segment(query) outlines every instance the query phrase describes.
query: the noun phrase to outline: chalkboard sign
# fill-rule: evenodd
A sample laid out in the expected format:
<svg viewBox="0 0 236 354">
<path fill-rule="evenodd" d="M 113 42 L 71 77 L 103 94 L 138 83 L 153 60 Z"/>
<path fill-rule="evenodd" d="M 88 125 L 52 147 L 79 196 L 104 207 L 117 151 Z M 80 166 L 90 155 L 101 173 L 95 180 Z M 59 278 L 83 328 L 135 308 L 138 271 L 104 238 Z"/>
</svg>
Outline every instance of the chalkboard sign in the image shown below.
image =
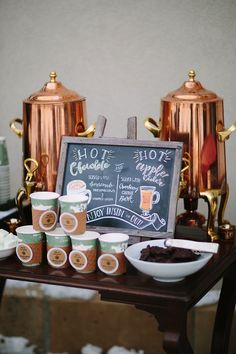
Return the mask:
<svg viewBox="0 0 236 354">
<path fill-rule="evenodd" d="M 164 237 L 173 235 L 175 224 L 176 209 L 182 153 L 182 142 L 145 141 L 126 139 L 99 138 L 95 139 L 68 137 L 63 137 L 62 139 L 56 191 L 63 195 L 67 194 L 68 185 L 71 181 L 80 180 L 86 183 L 86 188 L 90 190 L 92 195 L 87 212 L 87 229 L 96 229 L 102 232 L 125 232 L 131 235 L 155 237 Z"/>
</svg>

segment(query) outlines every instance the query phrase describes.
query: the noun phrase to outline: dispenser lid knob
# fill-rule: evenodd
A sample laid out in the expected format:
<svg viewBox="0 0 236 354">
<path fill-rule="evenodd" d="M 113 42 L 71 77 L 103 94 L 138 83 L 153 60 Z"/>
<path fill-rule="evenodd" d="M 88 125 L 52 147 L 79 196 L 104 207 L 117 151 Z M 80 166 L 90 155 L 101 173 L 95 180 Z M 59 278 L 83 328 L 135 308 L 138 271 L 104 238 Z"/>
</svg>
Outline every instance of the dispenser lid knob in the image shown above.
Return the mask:
<svg viewBox="0 0 236 354">
<path fill-rule="evenodd" d="M 196 74 L 194 70 L 190 70 L 188 74 L 189 77 L 189 81 L 194 81 Z"/>
<path fill-rule="evenodd" d="M 50 81 L 51 83 L 55 83 L 56 82 L 57 74 L 55 71 L 51 71 L 53 72 L 50 72 L 49 78 L 50 76 Z"/>
</svg>

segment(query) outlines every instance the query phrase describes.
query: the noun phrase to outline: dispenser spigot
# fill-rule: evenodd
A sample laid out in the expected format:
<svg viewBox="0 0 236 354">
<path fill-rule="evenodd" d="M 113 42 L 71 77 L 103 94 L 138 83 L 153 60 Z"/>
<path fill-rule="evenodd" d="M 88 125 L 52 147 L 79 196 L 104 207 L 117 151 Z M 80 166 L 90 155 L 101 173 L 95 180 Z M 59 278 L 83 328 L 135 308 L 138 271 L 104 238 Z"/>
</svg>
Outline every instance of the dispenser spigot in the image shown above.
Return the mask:
<svg viewBox="0 0 236 354">
<path fill-rule="evenodd" d="M 25 219 L 25 215 L 24 217 L 23 207 L 28 206 L 30 203 L 30 194 L 36 189 L 37 183 L 35 179 L 36 177 L 36 172 L 38 168 L 38 163 L 35 159 L 29 158 L 27 158 L 24 162 L 24 166 L 27 171 L 26 178 L 25 176 L 24 186 L 20 187 L 17 193 L 16 199 L 16 203 L 18 210 L 20 218 L 24 223 Z M 33 168 L 32 166 L 33 163 Z"/>
</svg>

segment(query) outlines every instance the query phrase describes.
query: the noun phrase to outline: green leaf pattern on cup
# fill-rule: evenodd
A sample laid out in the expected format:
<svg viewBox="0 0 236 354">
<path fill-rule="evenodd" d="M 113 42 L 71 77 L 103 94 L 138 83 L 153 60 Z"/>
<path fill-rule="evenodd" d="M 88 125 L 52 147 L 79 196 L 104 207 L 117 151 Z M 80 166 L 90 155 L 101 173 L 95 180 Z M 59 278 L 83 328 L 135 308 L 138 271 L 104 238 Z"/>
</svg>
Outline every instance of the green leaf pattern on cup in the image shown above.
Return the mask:
<svg viewBox="0 0 236 354">
<path fill-rule="evenodd" d="M 97 243 L 97 239 L 89 240 L 80 240 L 82 239 L 76 240 L 74 237 L 72 240 L 72 246 L 74 250 L 78 250 L 83 251 L 90 250 L 94 248 L 96 248 Z"/>
<path fill-rule="evenodd" d="M 61 202 L 61 211 L 64 212 L 74 213 L 86 211 L 87 207 L 87 202 L 83 203 L 82 202 L 70 204 L 71 203 L 65 203 Z"/>
<path fill-rule="evenodd" d="M 66 236 L 57 236 L 47 235 L 46 233 L 47 243 L 50 247 L 65 247 L 70 246 L 70 240 L 69 236 L 65 235 Z"/>
<path fill-rule="evenodd" d="M 128 242 L 117 243 L 113 242 L 115 243 L 104 242 L 100 241 L 101 248 L 102 252 L 113 253 L 120 253 L 124 252 L 128 245 Z"/>
<path fill-rule="evenodd" d="M 41 232 L 34 233 L 30 234 L 17 232 L 17 235 L 20 243 L 21 242 L 28 243 L 32 243 L 32 244 L 40 242 L 43 238 L 43 233 Z"/>
<path fill-rule="evenodd" d="M 58 203 L 57 199 L 43 200 L 37 200 L 32 198 L 31 201 L 32 207 L 36 209 L 44 210 L 55 209 L 58 207 Z"/>
</svg>

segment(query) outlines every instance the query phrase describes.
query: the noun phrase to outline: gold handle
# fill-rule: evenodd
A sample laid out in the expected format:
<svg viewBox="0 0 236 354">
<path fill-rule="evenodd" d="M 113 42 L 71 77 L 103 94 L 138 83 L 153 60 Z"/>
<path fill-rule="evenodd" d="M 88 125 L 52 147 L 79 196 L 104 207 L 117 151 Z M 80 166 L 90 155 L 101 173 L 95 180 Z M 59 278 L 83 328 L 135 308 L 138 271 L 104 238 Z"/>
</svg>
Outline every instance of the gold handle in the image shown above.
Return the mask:
<svg viewBox="0 0 236 354">
<path fill-rule="evenodd" d="M 27 199 L 26 192 L 25 188 L 23 187 L 22 187 L 18 190 L 16 198 L 15 201 L 16 199 L 16 204 L 19 210 L 20 214 L 21 214 L 23 207 L 23 200 L 26 199 Z"/>
<path fill-rule="evenodd" d="M 11 121 L 9 124 L 10 127 L 13 132 L 20 138 L 22 138 L 23 134 L 23 129 L 20 129 L 16 127 L 16 123 L 21 124 L 19 125 L 23 125 L 23 119 L 19 118 L 16 118 L 12 120 Z"/>
<path fill-rule="evenodd" d="M 184 172 L 189 169 L 190 169 L 190 159 L 191 161 L 190 154 L 186 152 L 185 153 L 184 155 L 187 156 L 182 158 L 182 162 L 184 163 L 184 167 L 181 169 L 180 174 L 179 191 L 179 195 L 185 190 L 187 186 L 187 182 L 184 179 Z"/>
<path fill-rule="evenodd" d="M 189 169 L 190 167 L 190 159 L 183 157 L 182 159 L 182 163 L 183 161 L 185 165 L 181 170 L 181 176 L 183 176 L 185 171 Z"/>
<path fill-rule="evenodd" d="M 20 218 L 22 222 L 26 222 L 26 218 L 24 214 L 23 206 L 26 206 L 30 204 L 30 195 L 35 189 L 36 184 L 35 177 L 35 173 L 38 168 L 38 163 L 35 159 L 31 158 L 28 158 L 24 160 L 24 166 L 27 171 L 26 177 L 25 178 L 24 187 L 22 187 L 18 190 L 16 198 L 16 204 L 18 208 Z"/>
<path fill-rule="evenodd" d="M 219 131 L 217 132 L 219 141 L 223 142 L 230 137 L 231 133 L 236 130 L 236 122 L 235 122 L 230 126 L 231 127 L 225 130 L 221 131 Z"/>
<path fill-rule="evenodd" d="M 33 177 L 35 177 L 35 173 L 38 168 L 38 163 L 35 159 L 31 158 L 28 158 L 24 160 L 24 166 L 27 171 L 27 175 L 26 176 L 25 181 L 32 181 Z M 32 165 L 33 162 L 33 167 Z"/>
<path fill-rule="evenodd" d="M 95 133 L 96 127 L 96 123 L 94 123 L 88 127 L 85 131 L 81 132 L 79 132 L 79 123 L 78 123 L 75 128 L 76 133 L 78 136 L 79 137 L 93 137 L 93 136 Z"/>
<path fill-rule="evenodd" d="M 161 129 L 160 118 L 159 121 L 159 126 L 156 122 L 152 117 L 147 117 L 146 119 L 145 117 L 144 123 L 145 127 L 155 136 L 153 137 L 157 137 L 157 139 L 160 135 Z"/>
<path fill-rule="evenodd" d="M 24 206 L 26 206 L 30 205 L 30 194 L 35 190 L 35 186 L 36 182 L 34 181 L 25 181 L 25 187 L 22 187 L 18 190 L 16 198 L 16 203 L 18 210 L 20 218 L 20 219 L 24 225 L 25 224 L 27 219 L 24 212 Z"/>
</svg>

